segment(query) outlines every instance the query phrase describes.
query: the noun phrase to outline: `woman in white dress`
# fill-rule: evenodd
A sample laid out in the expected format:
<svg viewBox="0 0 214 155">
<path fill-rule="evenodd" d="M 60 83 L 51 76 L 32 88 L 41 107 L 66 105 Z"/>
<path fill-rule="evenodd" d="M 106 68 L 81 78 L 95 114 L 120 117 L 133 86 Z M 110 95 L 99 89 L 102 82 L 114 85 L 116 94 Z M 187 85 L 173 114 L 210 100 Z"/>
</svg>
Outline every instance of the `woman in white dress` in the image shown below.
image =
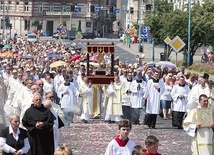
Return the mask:
<svg viewBox="0 0 214 155">
<path fill-rule="evenodd" d="M 46 73 L 45 74 L 45 79 L 43 81 L 44 85 L 43 86 L 43 95 L 44 95 L 48 92 L 53 92 L 54 91 L 54 87 L 53 78 L 52 80 L 49 72 L 48 72 Z"/>
</svg>

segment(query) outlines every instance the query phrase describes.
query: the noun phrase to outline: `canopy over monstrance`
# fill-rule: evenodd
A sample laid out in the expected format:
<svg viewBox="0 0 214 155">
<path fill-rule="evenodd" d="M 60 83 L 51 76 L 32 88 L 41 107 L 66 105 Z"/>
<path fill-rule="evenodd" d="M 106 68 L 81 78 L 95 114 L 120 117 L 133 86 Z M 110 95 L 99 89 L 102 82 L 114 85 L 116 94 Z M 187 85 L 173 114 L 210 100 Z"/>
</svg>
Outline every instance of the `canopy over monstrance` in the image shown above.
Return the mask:
<svg viewBox="0 0 214 155">
<path fill-rule="evenodd" d="M 93 43 L 91 44 L 88 42 L 86 46 L 87 58 L 87 74 L 88 78 L 93 82 L 91 83 L 104 84 L 110 84 L 110 80 L 111 82 L 113 80 L 114 66 L 114 56 L 115 48 L 114 43 L 104 44 Z M 107 76 L 106 71 L 100 70 L 99 69 L 97 70 L 95 75 L 91 76 L 89 73 L 89 65 L 90 67 L 89 61 L 90 61 L 89 59 L 91 55 L 94 55 L 94 53 L 97 57 L 97 62 L 98 62 L 100 66 L 104 60 L 104 55 L 108 54 L 109 56 L 110 54 L 110 60 L 111 58 L 110 64 L 111 62 L 110 67 L 111 68 L 110 75 L 109 73 Z"/>
<path fill-rule="evenodd" d="M 113 53 L 114 53 L 115 47 L 114 48 L 114 43 L 110 44 L 89 44 L 88 42 L 87 47 L 87 52 L 90 53 L 98 53 L 96 52 L 103 53 L 110 53 L 108 52 Z"/>
</svg>

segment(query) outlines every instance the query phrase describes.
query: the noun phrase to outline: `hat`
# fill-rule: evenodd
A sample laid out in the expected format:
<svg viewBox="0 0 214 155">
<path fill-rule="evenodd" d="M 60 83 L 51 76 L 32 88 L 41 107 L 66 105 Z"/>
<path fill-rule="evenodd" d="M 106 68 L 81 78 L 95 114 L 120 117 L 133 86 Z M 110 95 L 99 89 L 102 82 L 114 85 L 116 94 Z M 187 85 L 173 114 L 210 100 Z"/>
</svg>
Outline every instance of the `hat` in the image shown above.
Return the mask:
<svg viewBox="0 0 214 155">
<path fill-rule="evenodd" d="M 11 72 L 13 73 L 17 73 L 17 70 L 15 69 Z"/>
<path fill-rule="evenodd" d="M 32 69 L 28 68 L 27 67 L 26 72 L 30 71 L 28 72 L 32 71 L 30 70 Z"/>
<path fill-rule="evenodd" d="M 23 75 L 22 72 L 18 72 L 18 75 Z"/>
<path fill-rule="evenodd" d="M 133 64 L 129 64 L 128 67 L 131 67 L 132 65 Z"/>
</svg>

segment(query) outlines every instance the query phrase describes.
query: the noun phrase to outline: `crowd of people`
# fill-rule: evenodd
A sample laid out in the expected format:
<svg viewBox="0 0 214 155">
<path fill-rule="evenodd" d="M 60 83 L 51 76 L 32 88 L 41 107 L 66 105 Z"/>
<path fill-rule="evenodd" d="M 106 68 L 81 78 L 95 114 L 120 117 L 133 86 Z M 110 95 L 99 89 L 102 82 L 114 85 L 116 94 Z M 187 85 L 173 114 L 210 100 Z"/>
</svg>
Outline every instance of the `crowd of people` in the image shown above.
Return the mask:
<svg viewBox="0 0 214 155">
<path fill-rule="evenodd" d="M 202 76 L 195 73 L 186 72 L 184 67 L 178 68 L 169 68 L 145 62 L 140 62 L 138 58 L 134 64 L 128 64 L 121 62 L 116 57 L 114 69 L 114 80 L 107 85 L 95 85 L 87 78 L 86 56 L 86 52 L 76 51 L 71 48 L 69 44 L 64 44 L 60 42 L 47 42 L 34 43 L 28 42 L 22 42 L 10 43 L 10 51 L 13 52 L 13 57 L 4 57 L 1 62 L 3 79 L 7 90 L 7 100 L 4 106 L 4 110 L 8 115 L 15 114 L 20 117 L 20 126 L 28 130 L 29 141 L 30 145 L 30 152 L 33 154 L 46 155 L 54 152 L 58 145 L 59 134 L 58 129 L 64 126 L 69 128 L 79 114 L 81 119 L 85 123 L 90 123 L 91 118 L 103 118 L 106 123 L 119 123 L 126 118 L 130 123 L 140 125 L 141 110 L 145 108 L 146 113 L 143 124 L 144 129 L 148 128 L 155 129 L 156 125 L 157 115 L 162 114 L 164 120 L 172 119 L 172 127 L 176 127 L 183 130 L 183 119 L 190 114 L 193 109 L 197 108 L 200 102 L 200 95 L 204 94 L 208 97 L 207 102 L 207 107 L 214 108 L 214 91 L 213 82 L 205 72 Z M 108 54 L 103 54 L 104 59 L 102 63 L 97 65 L 90 65 L 89 70 L 92 75 L 97 70 L 101 68 L 106 70 L 106 74 L 111 73 L 110 66 L 111 60 Z M 56 62 L 62 59 L 66 64 L 53 67 L 50 67 L 52 63 Z M 19 151 L 20 148 L 15 149 L 11 149 L 12 153 Z M 53 141 L 47 141 L 48 137 L 53 137 Z M 70 58 L 80 55 L 76 60 Z M 49 145 L 49 150 L 42 147 Z M 28 143 L 24 141 L 25 146 L 28 147 Z M 9 49 L 3 49 L 3 53 Z M 54 57 L 48 57 L 51 53 Z"/>
</svg>

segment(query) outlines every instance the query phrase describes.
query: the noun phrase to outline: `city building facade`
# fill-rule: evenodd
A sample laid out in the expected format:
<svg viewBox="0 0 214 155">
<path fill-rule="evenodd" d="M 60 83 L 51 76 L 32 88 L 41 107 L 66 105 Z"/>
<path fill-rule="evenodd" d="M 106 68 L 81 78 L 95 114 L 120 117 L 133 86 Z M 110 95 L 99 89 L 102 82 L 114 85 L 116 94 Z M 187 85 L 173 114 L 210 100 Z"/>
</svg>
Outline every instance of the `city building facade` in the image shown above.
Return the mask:
<svg viewBox="0 0 214 155">
<path fill-rule="evenodd" d="M 1 32 L 10 33 L 11 35 L 18 34 L 24 35 L 33 31 L 41 30 L 45 35 L 51 35 L 56 32 L 59 25 L 63 25 L 69 30 L 72 28 L 80 29 L 83 33 L 88 32 L 101 31 L 105 31 L 105 33 L 112 33 L 112 24 L 116 17 L 114 14 L 109 12 L 109 6 L 115 6 L 117 1 L 113 0 L 62 0 L 64 1 L 58 0 L 0 0 L 0 2 Z M 3 20 L 8 18 L 11 25 L 9 28 L 8 25 L 4 26 Z M 75 10 L 71 13 L 71 5 L 75 4 Z M 90 6 L 95 5 L 95 9 L 93 13 Z M 101 8 L 98 13 L 96 7 Z"/>
</svg>

